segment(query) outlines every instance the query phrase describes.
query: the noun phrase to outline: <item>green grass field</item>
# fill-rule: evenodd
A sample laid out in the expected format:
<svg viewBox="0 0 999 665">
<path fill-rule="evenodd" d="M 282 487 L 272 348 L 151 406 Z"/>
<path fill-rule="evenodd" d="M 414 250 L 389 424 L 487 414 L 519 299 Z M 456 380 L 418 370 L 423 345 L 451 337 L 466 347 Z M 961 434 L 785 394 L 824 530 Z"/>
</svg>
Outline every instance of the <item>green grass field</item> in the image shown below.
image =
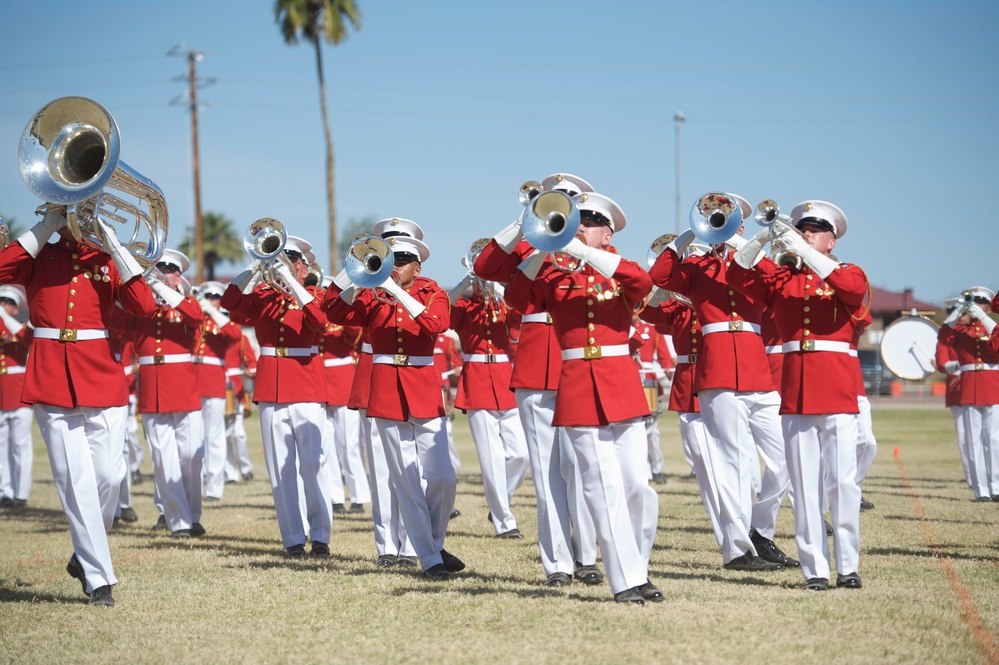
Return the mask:
<svg viewBox="0 0 999 665">
<path fill-rule="evenodd" d="M 660 487 L 660 523 L 649 575 L 666 594 L 666 602 L 631 608 L 614 604 L 608 586 L 547 588 L 538 558 L 533 488 L 529 478 L 513 500 L 525 541 L 497 540 L 488 521 L 474 450 L 463 416 L 455 420 L 455 435 L 462 462 L 456 503 L 463 515 L 451 522 L 447 547 L 469 565 L 449 583 L 430 583 L 411 570 L 377 568 L 369 512 L 335 519 L 331 560 L 290 560 L 283 555 L 260 450 L 256 418 L 247 420 L 257 480 L 226 487 L 224 500 L 203 512 L 207 537 L 181 543 L 150 529 L 156 517 L 150 480 L 136 487 L 137 523 L 115 528 L 110 537 L 118 583 L 114 610 L 93 609 L 64 569 L 72 548 L 41 440 L 36 434 L 35 482 L 27 508 L 0 510 L 0 663 L 324 662 L 674 663 L 999 663 L 999 503 L 975 503 L 961 471 L 950 413 L 937 405 L 911 410 L 878 409 L 873 414 L 880 450 L 863 492 L 877 507 L 861 515 L 861 573 L 864 589 L 805 593 L 800 570 L 760 575 L 725 570 L 683 457 L 673 414 L 664 414 L 660 422 L 670 482 Z M 794 555 L 792 511 L 784 504 L 776 542 Z"/>
</svg>

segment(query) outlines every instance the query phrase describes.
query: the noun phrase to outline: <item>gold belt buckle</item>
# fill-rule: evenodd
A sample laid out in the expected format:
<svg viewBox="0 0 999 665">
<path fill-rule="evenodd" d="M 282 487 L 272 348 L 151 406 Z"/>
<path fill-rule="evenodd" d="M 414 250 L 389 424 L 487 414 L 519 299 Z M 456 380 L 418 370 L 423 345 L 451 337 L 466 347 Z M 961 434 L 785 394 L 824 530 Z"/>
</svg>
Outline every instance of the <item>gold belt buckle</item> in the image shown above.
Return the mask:
<svg viewBox="0 0 999 665">
<path fill-rule="evenodd" d="M 551 325 L 553 322 L 551 315 L 551 314 L 546 312 L 546 324 Z"/>
<path fill-rule="evenodd" d="M 63 342 L 77 342 L 77 329 L 66 329 L 64 328 L 59 330 L 59 340 Z"/>
<path fill-rule="evenodd" d="M 697 362 L 698 353 L 693 353 L 693 354 L 689 354 L 689 363 L 687 364 L 693 364 Z"/>
<path fill-rule="evenodd" d="M 801 351 L 814 351 L 815 347 L 815 340 L 810 339 L 802 341 L 801 346 Z"/>
<path fill-rule="evenodd" d="M 739 320 L 732 320 L 734 321 L 729 321 L 728 326 L 728 332 L 741 332 L 743 329 L 743 321 Z"/>
<path fill-rule="evenodd" d="M 393 364 L 397 366 L 409 366 L 409 356 L 406 354 L 394 354 Z"/>
<path fill-rule="evenodd" d="M 495 363 L 496 361 L 496 355 L 491 353 L 487 354 L 485 354 L 485 362 L 488 363 Z"/>
<path fill-rule="evenodd" d="M 584 347 L 584 359 L 590 360 L 594 359 L 598 359 L 602 358 L 602 347 L 598 345 Z"/>
<path fill-rule="evenodd" d="M 975 368 L 976 371 L 981 371 L 985 369 L 985 364 L 983 363 L 976 363 Z"/>
<path fill-rule="evenodd" d="M 6 375 L 8 372 L 8 370 L 6 366 L 2 366 L 4 367 L 0 367 L 0 375 Z"/>
<path fill-rule="evenodd" d="M 156 355 L 154 356 L 153 357 L 153 364 L 157 365 L 161 365 L 164 364 L 165 360 L 165 356 L 161 355 Z"/>
<path fill-rule="evenodd" d="M 275 347 L 275 357 L 286 357 L 289 355 L 289 351 L 288 347 Z"/>
</svg>

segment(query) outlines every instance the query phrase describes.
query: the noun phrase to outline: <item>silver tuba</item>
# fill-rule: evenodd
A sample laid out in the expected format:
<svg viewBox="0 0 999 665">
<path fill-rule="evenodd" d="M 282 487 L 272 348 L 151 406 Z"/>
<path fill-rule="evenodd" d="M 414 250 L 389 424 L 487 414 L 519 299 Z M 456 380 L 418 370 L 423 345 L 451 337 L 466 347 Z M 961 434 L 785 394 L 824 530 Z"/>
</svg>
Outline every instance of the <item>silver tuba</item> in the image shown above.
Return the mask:
<svg viewBox="0 0 999 665">
<path fill-rule="evenodd" d="M 689 216 L 690 227 L 696 237 L 709 245 L 719 245 L 738 233 L 739 229 L 743 222 L 743 214 L 738 200 L 732 194 L 713 192 L 702 196 L 695 202 L 690 211 Z"/>
<path fill-rule="evenodd" d="M 280 261 L 289 267 L 293 268 L 284 253 L 284 249 L 287 241 L 287 231 L 281 222 L 272 218 L 261 218 L 252 223 L 244 235 L 243 242 L 244 248 L 251 257 L 259 262 L 260 278 L 277 291 L 286 296 L 292 296 L 291 289 L 275 269 Z"/>
<path fill-rule="evenodd" d="M 48 203 L 67 206 L 68 228 L 78 242 L 102 249 L 103 244 L 97 219 L 122 224 L 134 223 L 131 236 L 120 242 L 145 270 L 155 266 L 165 248 L 167 233 L 167 208 L 163 193 L 152 181 L 133 170 L 119 159 L 120 145 L 119 130 L 113 117 L 100 104 L 82 97 L 63 97 L 50 102 L 33 115 L 21 135 L 18 153 L 19 168 L 24 181 L 34 194 Z M 121 196 L 134 197 L 137 201 L 127 200 Z M 35 212 L 42 212 L 47 206 L 42 206 Z"/>
<path fill-rule="evenodd" d="M 345 258 L 344 269 L 347 275 L 356 286 L 363 288 L 374 288 L 382 284 L 391 277 L 394 266 L 394 255 L 388 243 L 380 237 L 364 234 L 357 236 L 349 248 Z"/>
</svg>

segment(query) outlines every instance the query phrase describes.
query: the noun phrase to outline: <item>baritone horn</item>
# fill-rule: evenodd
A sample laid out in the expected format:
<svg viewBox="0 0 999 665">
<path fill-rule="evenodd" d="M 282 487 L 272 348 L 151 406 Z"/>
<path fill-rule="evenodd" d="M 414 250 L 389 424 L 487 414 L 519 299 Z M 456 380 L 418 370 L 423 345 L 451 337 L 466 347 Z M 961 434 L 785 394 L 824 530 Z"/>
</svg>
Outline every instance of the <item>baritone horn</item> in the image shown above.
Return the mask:
<svg viewBox="0 0 999 665">
<path fill-rule="evenodd" d="M 165 248 L 167 233 L 167 209 L 164 195 L 158 186 L 120 160 L 120 137 L 117 124 L 108 111 L 98 103 L 82 97 L 63 97 L 50 102 L 33 115 L 22 132 L 18 153 L 19 168 L 26 185 L 34 194 L 48 203 L 67 206 L 67 227 L 78 242 L 103 250 L 102 233 L 96 220 L 134 226 L 131 235 L 120 242 L 145 270 L 155 266 Z M 47 207 L 42 205 L 35 213 L 42 214 Z"/>
<path fill-rule="evenodd" d="M 292 293 L 290 287 L 275 269 L 282 262 L 293 272 L 293 267 L 285 255 L 284 250 L 287 240 L 287 231 L 281 222 L 273 218 L 260 218 L 251 224 L 244 235 L 243 242 L 244 248 L 251 257 L 259 262 L 259 271 L 262 280 L 282 294 L 290 297 Z"/>
<path fill-rule="evenodd" d="M 576 235 L 580 222 L 580 214 L 574 201 L 566 193 L 559 190 L 550 190 L 536 195 L 526 204 L 522 219 L 522 228 L 524 237 L 532 247 L 544 252 L 553 252 L 564 248 Z"/>
<path fill-rule="evenodd" d="M 719 245 L 738 233 L 739 229 L 743 222 L 743 216 L 741 206 L 735 196 L 727 193 L 713 192 L 701 196 L 692 206 L 689 215 L 690 228 L 699 240 L 710 245 Z"/>
<path fill-rule="evenodd" d="M 358 235 L 349 248 L 345 258 L 344 269 L 347 275 L 356 286 L 363 288 L 374 288 L 382 284 L 391 277 L 394 266 L 394 254 L 388 243 L 382 238 L 366 234 Z"/>
</svg>

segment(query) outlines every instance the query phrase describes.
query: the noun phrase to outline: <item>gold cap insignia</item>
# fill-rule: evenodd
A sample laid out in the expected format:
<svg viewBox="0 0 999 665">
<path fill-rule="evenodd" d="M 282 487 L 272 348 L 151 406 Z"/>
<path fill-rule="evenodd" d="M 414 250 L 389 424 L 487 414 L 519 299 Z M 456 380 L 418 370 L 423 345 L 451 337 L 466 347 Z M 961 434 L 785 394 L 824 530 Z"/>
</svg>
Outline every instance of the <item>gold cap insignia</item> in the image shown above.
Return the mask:
<svg viewBox="0 0 999 665">
<path fill-rule="evenodd" d="M 580 196 L 580 201 L 582 202 L 586 202 L 588 198 L 588 194 L 584 193 Z"/>
<path fill-rule="evenodd" d="M 805 205 L 805 211 L 810 211 L 813 209 L 814 205 L 812 202 L 806 202 Z"/>
</svg>

